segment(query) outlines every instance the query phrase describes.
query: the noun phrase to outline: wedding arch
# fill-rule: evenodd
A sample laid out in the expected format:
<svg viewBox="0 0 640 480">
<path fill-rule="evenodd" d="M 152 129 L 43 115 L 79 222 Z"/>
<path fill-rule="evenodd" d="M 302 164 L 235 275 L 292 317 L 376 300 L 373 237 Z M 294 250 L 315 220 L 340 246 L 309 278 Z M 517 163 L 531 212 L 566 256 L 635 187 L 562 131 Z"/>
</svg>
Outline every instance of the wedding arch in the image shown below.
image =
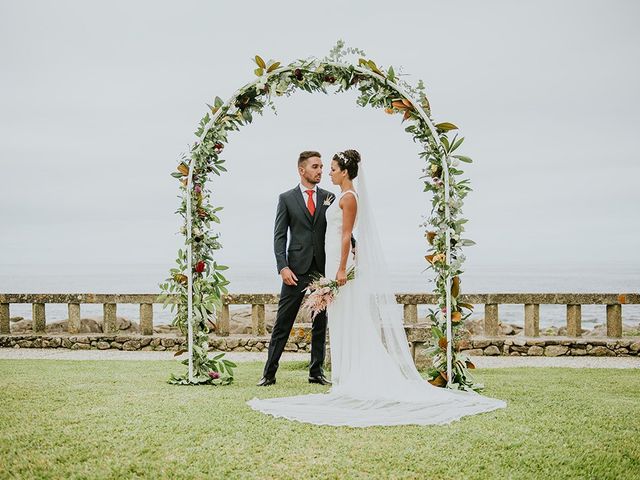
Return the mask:
<svg viewBox="0 0 640 480">
<path fill-rule="evenodd" d="M 217 96 L 195 132 L 197 139 L 171 175 L 180 180 L 181 202 L 177 213 L 185 220 L 181 232 L 185 237 L 185 248 L 178 251 L 177 266 L 171 269 L 169 278 L 161 286 L 165 305 L 169 303 L 169 295 L 178 295 L 179 301 L 173 307 L 176 312 L 173 322 L 187 338 L 188 352 L 188 371 L 181 376 L 172 375 L 169 381 L 175 384 L 225 384 L 233 382 L 233 364 L 221 354 L 208 358 L 209 317 L 220 311 L 228 283 L 223 273 L 228 267 L 215 262 L 214 252 L 222 247 L 217 233 L 211 230 L 212 224 L 221 222 L 217 214 L 224 207 L 211 205 L 211 191 L 205 185 L 211 174 L 220 175 L 226 171 L 221 155 L 228 140 L 228 134 L 253 121 L 253 114 L 261 114 L 267 105 L 275 111 L 273 97 L 288 96 L 298 90 L 327 93 L 330 89 L 337 93 L 353 89 L 358 89 L 357 105 L 384 109 L 387 114 L 402 114 L 405 129 L 422 148 L 419 155 L 425 162 L 421 177 L 424 181 L 424 191 L 433 193 L 431 210 L 423 225 L 429 253 L 424 258 L 436 274 L 435 291 L 438 297 L 438 309 L 430 311 L 433 345 L 430 349 L 434 366 L 429 370 L 429 381 L 434 385 L 455 389 L 478 390 L 482 388 L 469 373 L 469 368 L 475 368 L 466 355 L 457 351 L 459 328 L 471 313 L 472 305 L 458 302 L 463 261 L 462 247 L 473 245 L 471 240 L 461 238 L 467 220 L 461 217 L 463 200 L 471 189 L 468 179 L 458 179 L 464 172 L 458 168 L 460 162 L 472 162 L 468 156 L 454 154 L 465 138 L 449 137 L 449 133 L 458 129 L 450 122 L 434 123 L 423 81 L 412 87 L 391 66 L 384 70 L 357 48 L 346 47 L 343 41 L 339 41 L 324 59 L 309 58 L 297 60 L 287 65 L 271 60 L 267 62 L 255 55 L 255 79 L 235 92 L 226 102 Z M 347 60 L 358 57 L 357 63 Z"/>
</svg>

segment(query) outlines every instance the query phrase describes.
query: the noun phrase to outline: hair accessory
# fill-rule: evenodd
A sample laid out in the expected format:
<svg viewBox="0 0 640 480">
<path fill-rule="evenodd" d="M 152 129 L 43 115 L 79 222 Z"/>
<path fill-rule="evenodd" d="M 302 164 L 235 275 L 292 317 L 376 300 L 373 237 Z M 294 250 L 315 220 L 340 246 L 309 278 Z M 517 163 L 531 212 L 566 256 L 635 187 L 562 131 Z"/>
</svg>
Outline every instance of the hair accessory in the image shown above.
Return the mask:
<svg viewBox="0 0 640 480">
<path fill-rule="evenodd" d="M 342 152 L 339 152 L 335 155 L 337 156 L 346 164 L 348 164 L 350 160 L 350 159 L 345 156 Z"/>
</svg>

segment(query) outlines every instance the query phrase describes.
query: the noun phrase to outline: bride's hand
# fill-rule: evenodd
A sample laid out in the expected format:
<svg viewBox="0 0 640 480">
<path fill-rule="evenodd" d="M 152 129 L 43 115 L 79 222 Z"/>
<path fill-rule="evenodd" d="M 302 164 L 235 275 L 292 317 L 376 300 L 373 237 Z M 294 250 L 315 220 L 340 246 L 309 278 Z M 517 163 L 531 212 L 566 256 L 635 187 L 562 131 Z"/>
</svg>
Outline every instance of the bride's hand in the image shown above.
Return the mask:
<svg viewBox="0 0 640 480">
<path fill-rule="evenodd" d="M 339 269 L 336 275 L 336 280 L 339 286 L 342 286 L 346 284 L 347 280 L 346 269 Z"/>
</svg>

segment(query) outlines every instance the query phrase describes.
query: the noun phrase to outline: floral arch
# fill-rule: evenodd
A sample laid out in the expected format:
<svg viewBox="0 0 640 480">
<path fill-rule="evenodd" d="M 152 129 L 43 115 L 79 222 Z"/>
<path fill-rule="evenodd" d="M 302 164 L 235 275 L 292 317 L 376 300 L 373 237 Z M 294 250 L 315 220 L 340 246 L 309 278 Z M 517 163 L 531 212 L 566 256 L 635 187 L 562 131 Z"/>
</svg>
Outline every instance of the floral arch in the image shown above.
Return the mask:
<svg viewBox="0 0 640 480">
<path fill-rule="evenodd" d="M 390 65 L 386 70 L 368 58 L 361 49 L 345 47 L 345 43 L 339 40 L 327 57 L 301 59 L 284 66 L 278 61 L 265 61 L 259 56 L 255 57 L 255 79 L 235 92 L 226 102 L 217 97 L 195 131 L 197 138 L 187 155 L 183 155 L 173 176 L 179 180 L 182 199 L 177 213 L 184 219 L 185 248 L 178 251 L 177 266 L 171 269 L 169 278 L 161 286 L 165 305 L 170 303 L 169 295 L 178 295 L 178 303 L 172 305 L 176 311 L 173 322 L 187 338 L 189 358 L 183 362 L 188 365 L 188 372 L 179 376 L 171 375 L 170 384 L 224 384 L 233 382 L 233 363 L 223 358 L 224 353 L 210 359 L 207 354 L 210 316 L 221 310 L 223 296 L 229 283 L 223 273 L 228 267 L 216 263 L 214 252 L 222 248 L 219 235 L 211 230 L 212 224 L 221 222 L 217 214 L 224 207 L 211 205 L 211 192 L 205 185 L 211 174 L 220 175 L 226 171 L 221 155 L 228 140 L 228 134 L 253 121 L 255 113 L 261 114 L 267 105 L 275 111 L 273 97 L 288 96 L 298 90 L 327 93 L 332 89 L 335 93 L 358 89 L 357 105 L 384 109 L 387 114 L 401 114 L 405 129 L 422 148 L 424 192 L 432 192 L 431 211 L 423 225 L 429 252 L 424 258 L 436 273 L 435 292 L 438 296 L 439 308 L 430 312 L 433 340 L 433 366 L 429 373 L 429 381 L 434 385 L 456 389 L 479 390 L 483 386 L 476 384 L 468 369 L 473 367 L 467 356 L 457 351 L 458 330 L 474 306 L 458 302 L 464 257 L 461 248 L 475 243 L 461 237 L 467 220 L 461 217 L 462 201 L 471 189 L 468 179 L 458 179 L 464 172 L 457 168 L 461 162 L 471 162 L 471 158 L 454 153 L 465 139 L 449 135 L 458 128 L 450 122 L 434 123 L 423 83 L 419 81 L 415 87 L 406 82 Z M 358 56 L 358 61 L 351 63 L 346 59 Z"/>
</svg>

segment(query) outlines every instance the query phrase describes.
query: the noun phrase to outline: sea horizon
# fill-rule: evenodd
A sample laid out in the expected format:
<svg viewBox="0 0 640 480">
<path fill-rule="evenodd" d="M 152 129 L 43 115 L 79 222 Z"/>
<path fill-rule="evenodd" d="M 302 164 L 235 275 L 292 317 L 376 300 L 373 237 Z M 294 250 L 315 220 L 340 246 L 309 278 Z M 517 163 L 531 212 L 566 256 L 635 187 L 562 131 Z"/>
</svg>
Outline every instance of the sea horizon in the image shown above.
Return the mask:
<svg viewBox="0 0 640 480">
<path fill-rule="evenodd" d="M 640 293 L 640 267 L 620 263 L 596 264 L 532 265 L 520 264 L 482 265 L 469 262 L 461 278 L 462 293 Z M 157 263 L 123 264 L 112 263 L 70 264 L 4 264 L 0 273 L 0 293 L 160 293 L 159 284 L 167 278 L 171 262 L 165 264 Z M 282 284 L 272 261 L 243 263 L 230 261 L 226 276 L 230 280 L 229 291 L 233 293 L 278 293 Z M 432 293 L 432 271 L 410 261 L 390 267 L 390 274 L 396 293 Z M 562 305 L 540 305 L 540 324 L 542 328 L 566 325 L 566 308 Z M 584 305 L 582 309 L 583 328 L 589 328 L 606 321 L 605 305 Z M 500 318 L 502 322 L 522 325 L 524 313 L 522 305 L 500 305 Z M 68 318 L 66 305 L 49 303 L 46 307 L 47 322 L 54 322 Z M 640 305 L 624 305 L 623 320 L 626 324 L 640 323 Z M 171 324 L 172 313 L 160 305 L 154 305 L 154 324 Z M 139 310 L 137 305 L 118 304 L 118 315 L 138 322 Z M 81 306 L 82 318 L 102 318 L 102 306 L 85 304 Z M 10 316 L 31 318 L 31 307 L 27 304 L 12 304 Z M 483 318 L 483 306 L 478 304 L 470 318 Z M 419 315 L 426 315 L 429 307 L 422 304 L 419 308 Z M 231 307 L 236 310 L 243 307 Z"/>
</svg>

